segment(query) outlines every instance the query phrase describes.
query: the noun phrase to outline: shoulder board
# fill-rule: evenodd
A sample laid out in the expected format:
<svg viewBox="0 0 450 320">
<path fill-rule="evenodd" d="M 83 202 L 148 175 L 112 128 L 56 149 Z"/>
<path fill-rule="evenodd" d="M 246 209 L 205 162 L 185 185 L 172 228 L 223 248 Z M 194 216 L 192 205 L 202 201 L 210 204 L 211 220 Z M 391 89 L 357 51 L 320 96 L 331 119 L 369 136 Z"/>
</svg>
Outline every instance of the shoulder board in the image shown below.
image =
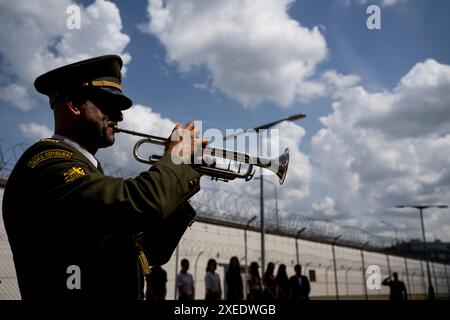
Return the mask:
<svg viewBox="0 0 450 320">
<path fill-rule="evenodd" d="M 58 143 L 61 141 L 56 139 L 50 138 L 43 138 L 45 139 L 40 139 L 39 142 L 49 142 Z"/>
</svg>

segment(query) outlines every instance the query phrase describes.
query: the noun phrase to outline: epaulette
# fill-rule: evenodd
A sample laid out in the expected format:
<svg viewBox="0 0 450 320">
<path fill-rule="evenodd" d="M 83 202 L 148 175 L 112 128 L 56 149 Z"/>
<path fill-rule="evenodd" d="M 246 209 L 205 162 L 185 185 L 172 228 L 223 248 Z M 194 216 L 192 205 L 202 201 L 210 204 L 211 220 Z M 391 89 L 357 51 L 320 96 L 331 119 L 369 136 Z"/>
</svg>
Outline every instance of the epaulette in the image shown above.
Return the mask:
<svg viewBox="0 0 450 320">
<path fill-rule="evenodd" d="M 60 143 L 60 140 L 55 139 L 51 138 L 43 138 L 45 139 L 40 139 L 39 142 L 47 142 Z"/>
</svg>

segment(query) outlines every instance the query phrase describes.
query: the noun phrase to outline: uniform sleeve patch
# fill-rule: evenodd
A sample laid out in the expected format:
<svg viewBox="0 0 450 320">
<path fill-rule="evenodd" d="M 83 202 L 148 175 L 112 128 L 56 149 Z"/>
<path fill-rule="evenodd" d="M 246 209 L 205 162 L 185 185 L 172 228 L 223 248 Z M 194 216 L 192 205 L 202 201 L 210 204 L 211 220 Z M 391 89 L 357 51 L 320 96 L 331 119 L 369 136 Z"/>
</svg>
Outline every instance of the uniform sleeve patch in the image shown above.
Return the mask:
<svg viewBox="0 0 450 320">
<path fill-rule="evenodd" d="M 86 175 L 85 171 L 83 168 L 79 167 L 72 167 L 64 173 L 64 179 L 65 183 L 70 183 Z"/>
<path fill-rule="evenodd" d="M 70 159 L 73 155 L 73 153 L 69 151 L 61 149 L 51 149 L 39 153 L 32 158 L 32 159 L 28 161 L 27 165 L 31 168 L 35 167 L 41 163 L 49 159 L 60 158 L 66 159 Z"/>
</svg>

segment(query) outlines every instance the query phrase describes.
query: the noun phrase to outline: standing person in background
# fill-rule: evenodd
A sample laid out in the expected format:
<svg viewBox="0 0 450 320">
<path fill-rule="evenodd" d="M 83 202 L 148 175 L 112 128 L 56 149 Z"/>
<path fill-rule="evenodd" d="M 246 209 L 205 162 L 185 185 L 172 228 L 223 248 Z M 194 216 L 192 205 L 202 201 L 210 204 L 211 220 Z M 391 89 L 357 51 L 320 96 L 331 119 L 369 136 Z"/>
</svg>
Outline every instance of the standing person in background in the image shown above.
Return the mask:
<svg viewBox="0 0 450 320">
<path fill-rule="evenodd" d="M 295 274 L 295 275 L 290 278 L 291 290 L 291 301 L 305 300 L 309 300 L 310 286 L 310 285 L 309 281 L 307 277 L 302 275 L 302 269 L 301 265 L 298 264 L 294 266 Z"/>
<path fill-rule="evenodd" d="M 248 289 L 249 291 L 248 296 L 248 300 L 252 302 L 261 302 L 262 300 L 262 288 L 261 279 L 259 273 L 259 267 L 257 262 L 252 262 L 250 265 L 250 273 L 248 276 Z"/>
<path fill-rule="evenodd" d="M 235 255 L 230 260 L 228 269 L 225 276 L 227 285 L 227 300 L 232 301 L 236 301 L 243 300 L 243 284 L 240 267 L 239 260 Z"/>
<path fill-rule="evenodd" d="M 275 302 L 277 298 L 277 289 L 276 280 L 274 274 L 275 264 L 269 261 L 266 271 L 263 276 L 263 286 L 264 284 L 263 299 L 267 302 Z"/>
<path fill-rule="evenodd" d="M 193 278 L 191 274 L 187 272 L 189 268 L 189 261 L 186 259 L 181 259 L 181 269 L 179 273 L 176 278 L 176 283 L 178 291 L 178 300 L 183 301 L 190 301 L 194 300 L 195 296 L 195 290 Z"/>
<path fill-rule="evenodd" d="M 282 264 L 278 267 L 278 271 L 276 277 L 277 288 L 278 292 L 278 296 L 277 297 L 279 302 L 285 302 L 289 301 L 290 295 L 290 284 L 289 279 L 286 272 L 286 265 Z"/>
<path fill-rule="evenodd" d="M 207 265 L 205 277 L 205 290 L 206 288 L 205 299 L 207 301 L 216 301 L 221 300 L 222 292 L 220 281 L 220 277 L 215 271 L 217 268 L 217 264 L 215 259 L 209 259 Z"/>
<path fill-rule="evenodd" d="M 162 301 L 166 299 L 166 295 L 167 291 L 166 287 L 167 279 L 167 275 L 166 271 L 159 266 L 153 266 L 150 273 L 146 278 L 147 286 L 146 296 L 146 300 L 151 301 Z"/>
<path fill-rule="evenodd" d="M 398 274 L 397 272 L 393 272 L 393 279 L 389 277 L 383 280 L 382 285 L 389 286 L 390 290 L 390 300 L 408 300 L 408 296 L 406 288 L 404 282 L 398 280 Z"/>
</svg>

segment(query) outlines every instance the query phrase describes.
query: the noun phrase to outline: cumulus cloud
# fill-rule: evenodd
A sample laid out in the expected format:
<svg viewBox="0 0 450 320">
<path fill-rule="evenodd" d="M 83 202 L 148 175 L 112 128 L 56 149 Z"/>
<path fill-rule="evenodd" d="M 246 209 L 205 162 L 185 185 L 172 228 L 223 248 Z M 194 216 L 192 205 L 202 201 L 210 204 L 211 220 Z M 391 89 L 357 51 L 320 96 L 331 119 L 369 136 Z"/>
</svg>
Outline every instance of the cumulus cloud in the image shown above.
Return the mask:
<svg viewBox="0 0 450 320">
<path fill-rule="evenodd" d="M 328 70 L 323 73 L 322 78 L 324 81 L 330 88 L 332 92 L 339 92 L 342 90 L 355 85 L 361 80 L 358 76 L 350 74 L 351 75 L 344 75 L 340 73 L 335 70 Z"/>
<path fill-rule="evenodd" d="M 269 170 L 263 168 L 264 182 L 264 199 L 265 214 L 267 221 L 275 222 L 275 194 L 278 199 L 279 218 L 285 221 L 289 220 L 298 221 L 298 214 L 306 214 L 310 211 L 311 203 L 310 185 L 312 177 L 312 170 L 309 157 L 300 149 L 300 145 L 305 136 L 305 130 L 296 124 L 291 122 L 284 122 L 273 128 L 280 133 L 270 135 L 264 142 L 263 151 L 266 144 L 270 145 L 271 154 L 262 156 L 264 157 L 275 158 L 284 151 L 284 148 L 289 148 L 290 156 L 288 173 L 283 185 L 279 186 L 279 179 Z M 260 183 L 258 179 L 260 175 L 260 170 L 256 167 L 255 175 L 252 181 L 246 182 L 242 180 L 234 180 L 228 183 L 222 183 L 212 182 L 205 178 L 202 183 L 203 186 L 228 191 L 234 193 L 239 192 L 239 194 L 253 204 L 258 208 L 258 200 L 260 193 Z M 253 211 L 248 211 L 244 206 L 239 214 L 248 218 L 253 214 Z M 257 148 L 252 148 L 248 152 L 252 155 L 257 155 Z M 274 188 L 278 189 L 276 195 Z"/>
<path fill-rule="evenodd" d="M 10 95 L 0 95 L 0 99 L 10 102 L 23 110 L 29 110 L 32 106 L 31 97 L 38 95 L 34 92 L 33 81 L 38 75 L 51 69 L 81 59 L 103 54 L 115 53 L 121 55 L 126 63 L 130 61 L 130 55 L 124 51 L 130 37 L 122 32 L 120 13 L 116 5 L 108 1 L 97 0 L 86 8 L 80 6 L 81 10 L 81 29 L 68 29 L 65 22 L 69 16 L 65 10 L 74 3 L 70 0 L 18 1 L 0 0 L 0 19 L 2 23 L 0 30 L 0 41 L 2 45 L 0 49 L 1 64 L 0 75 L 0 92 L 10 92 Z"/>
<path fill-rule="evenodd" d="M 313 76 L 316 65 L 325 59 L 327 54 L 326 42 L 318 27 L 308 29 L 295 20 L 289 17 L 287 11 L 293 0 L 241 1 L 201 1 L 195 0 L 175 1 L 149 0 L 148 10 L 150 21 L 144 29 L 156 36 L 166 48 L 168 61 L 177 63 L 182 71 L 186 72 L 204 67 L 208 69 L 212 76 L 212 86 L 247 106 L 256 105 L 265 100 L 275 102 L 280 105 L 287 106 L 297 99 L 309 99 L 323 94 L 325 90 L 322 83 L 309 79 Z"/>
<path fill-rule="evenodd" d="M 326 117 L 320 118 L 324 126 L 312 139 L 312 148 L 313 176 L 317 181 L 326 186 L 338 212 L 345 212 L 353 216 L 363 216 L 366 224 L 373 222 L 380 218 L 397 219 L 409 231 L 417 235 L 417 220 L 412 218 L 405 223 L 405 215 L 391 208 L 397 204 L 440 203 L 445 202 L 449 195 L 450 139 L 450 119 L 448 115 L 450 66 L 441 64 L 431 59 L 415 65 L 399 82 L 393 90 L 370 92 L 360 86 L 351 86 L 344 89 L 338 89 L 334 95 L 333 112 Z M 436 222 L 434 232 L 438 234 L 445 234 Z M 448 223 L 449 219 L 442 216 L 439 221 Z"/>
<path fill-rule="evenodd" d="M 327 196 L 326 197 L 320 200 L 313 203 L 312 206 L 313 211 L 314 211 L 318 214 L 328 216 L 333 216 L 336 214 L 335 207 L 334 209 L 335 204 L 334 200 L 331 197 Z M 316 214 L 315 217 L 317 217 Z"/>
<path fill-rule="evenodd" d="M 362 90 L 355 92 L 356 96 L 366 95 L 364 112 L 356 120 L 358 126 L 376 128 L 391 136 L 416 137 L 448 132 L 448 125 L 450 121 L 449 103 L 450 99 L 450 66 L 440 64 L 432 58 L 414 66 L 401 80 L 393 92 L 380 92 L 376 94 L 367 94 Z"/>
<path fill-rule="evenodd" d="M 98 155 L 100 161 L 105 164 L 110 173 L 116 173 L 120 175 L 130 176 L 135 175 L 144 170 L 148 169 L 148 165 L 142 164 L 136 161 L 133 156 L 133 147 L 137 141 L 142 138 L 126 134 L 120 133 L 116 135 L 116 142 L 112 147 L 105 150 L 101 149 Z M 150 107 L 137 104 L 124 112 L 124 121 L 119 123 L 119 127 L 157 136 L 165 137 L 169 137 L 176 123 L 167 118 L 162 117 L 159 113 L 154 112 Z M 147 145 L 142 148 L 143 155 L 149 155 L 152 153 L 162 154 L 164 148 L 150 145 Z"/>
<path fill-rule="evenodd" d="M 24 111 L 30 110 L 32 106 L 31 97 L 30 99 L 29 93 L 25 87 L 14 83 L 4 86 L 6 87 L 0 87 L 0 98 L 8 102 L 16 105 L 16 106 Z"/>
<path fill-rule="evenodd" d="M 305 136 L 305 130 L 300 126 L 291 122 L 284 122 L 279 125 L 280 135 L 280 152 L 282 152 L 285 147 L 289 148 L 290 154 L 290 163 L 288 175 L 283 185 L 284 191 L 282 194 L 281 199 L 285 199 L 285 208 L 297 212 L 298 208 L 304 206 L 300 204 L 310 195 L 310 185 L 312 172 L 309 158 L 299 147 Z"/>
<path fill-rule="evenodd" d="M 19 127 L 25 137 L 30 139 L 32 140 L 36 140 L 50 137 L 53 135 L 53 131 L 48 128 L 47 126 L 38 124 L 34 122 L 30 122 L 32 123 L 24 124 L 19 124 Z"/>
</svg>

